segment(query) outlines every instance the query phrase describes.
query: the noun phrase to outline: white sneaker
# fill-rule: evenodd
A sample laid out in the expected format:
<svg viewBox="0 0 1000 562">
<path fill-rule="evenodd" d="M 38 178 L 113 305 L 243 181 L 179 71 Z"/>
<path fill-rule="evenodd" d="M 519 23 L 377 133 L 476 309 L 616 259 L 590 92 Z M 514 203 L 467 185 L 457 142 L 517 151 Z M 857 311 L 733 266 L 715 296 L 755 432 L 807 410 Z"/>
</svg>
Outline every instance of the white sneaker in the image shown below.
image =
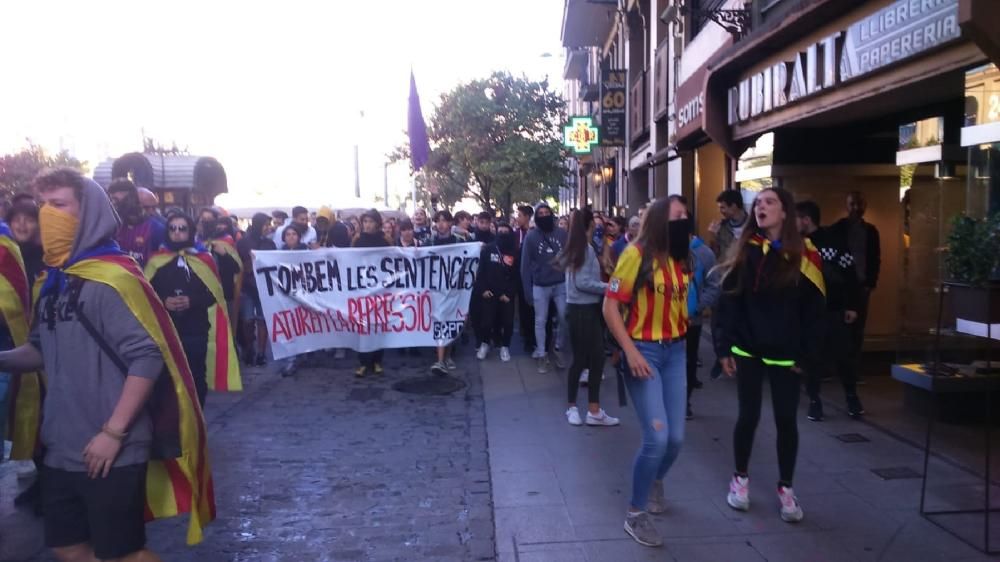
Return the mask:
<svg viewBox="0 0 1000 562">
<path fill-rule="evenodd" d="M 804 513 L 795 496 L 792 488 L 781 486 L 778 489 L 778 496 L 781 503 L 781 509 L 780 514 L 783 521 L 791 523 L 795 523 L 801 521 L 804 517 Z"/>
<path fill-rule="evenodd" d="M 444 360 L 444 364 L 449 371 L 453 371 L 457 369 L 457 365 L 453 359 L 449 357 L 450 358 L 448 358 Z"/>
<path fill-rule="evenodd" d="M 732 508 L 741 511 L 748 511 L 750 505 L 749 494 L 749 478 L 734 475 L 730 483 L 730 490 L 727 499 L 727 503 Z"/>
<path fill-rule="evenodd" d="M 583 425 L 577 406 L 574 406 L 567 409 L 565 413 L 569 424 L 575 426 L 579 426 Z"/>
<path fill-rule="evenodd" d="M 478 360 L 484 360 L 489 352 L 490 348 L 489 344 L 484 342 L 479 347 L 477 351 L 476 356 Z"/>
<path fill-rule="evenodd" d="M 590 426 L 619 426 L 620 420 L 607 414 L 602 408 L 596 416 L 588 411 L 586 418 L 586 424 Z"/>
<path fill-rule="evenodd" d="M 501 347 L 499 352 L 500 358 L 502 362 L 509 362 L 511 358 L 510 352 L 508 347 Z"/>
<path fill-rule="evenodd" d="M 584 369 L 581 374 L 579 379 L 579 383 L 582 384 L 588 384 L 589 380 L 589 369 Z"/>
</svg>

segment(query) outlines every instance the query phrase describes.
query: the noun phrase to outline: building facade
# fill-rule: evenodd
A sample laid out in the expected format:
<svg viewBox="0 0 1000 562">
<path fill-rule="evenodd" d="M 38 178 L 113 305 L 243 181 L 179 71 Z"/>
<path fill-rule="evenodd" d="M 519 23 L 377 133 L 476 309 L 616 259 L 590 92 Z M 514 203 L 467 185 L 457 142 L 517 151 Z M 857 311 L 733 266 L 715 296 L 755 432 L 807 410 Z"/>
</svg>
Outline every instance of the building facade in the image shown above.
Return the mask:
<svg viewBox="0 0 1000 562">
<path fill-rule="evenodd" d="M 941 248 L 952 216 L 962 212 L 981 215 L 1000 206 L 1000 72 L 1000 0 L 621 0 L 609 2 L 566 0 L 562 34 L 568 53 L 566 73 L 573 114 L 591 115 L 601 123 L 601 70 L 625 70 L 629 87 L 627 132 L 622 146 L 606 146 L 579 160 L 578 202 L 631 214 L 653 197 L 680 192 L 689 198 L 701 236 L 718 216 L 715 199 L 723 189 L 740 189 L 748 206 L 761 188 L 778 185 L 821 205 L 824 225 L 844 217 L 846 194 L 857 189 L 868 201 L 867 219 L 881 232 L 882 264 L 867 326 L 866 349 L 920 347 L 935 319 L 937 300 L 935 291 L 942 278 Z"/>
</svg>

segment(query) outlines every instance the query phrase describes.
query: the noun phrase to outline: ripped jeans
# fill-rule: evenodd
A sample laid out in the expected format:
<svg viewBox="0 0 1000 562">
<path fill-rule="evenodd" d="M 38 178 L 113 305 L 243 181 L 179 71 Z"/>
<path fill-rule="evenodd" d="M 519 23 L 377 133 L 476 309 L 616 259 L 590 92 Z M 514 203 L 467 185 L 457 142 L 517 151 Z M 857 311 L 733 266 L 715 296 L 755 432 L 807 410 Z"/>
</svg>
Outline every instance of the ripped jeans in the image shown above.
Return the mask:
<svg viewBox="0 0 1000 562">
<path fill-rule="evenodd" d="M 636 348 L 649 364 L 653 375 L 651 379 L 638 379 L 626 373 L 625 382 L 637 414 L 642 435 L 642 444 L 634 462 L 631 506 L 645 511 L 652 484 L 656 480 L 662 480 L 678 456 L 684 439 L 686 406 L 686 344 L 683 337 L 672 343 L 635 341 Z"/>
</svg>

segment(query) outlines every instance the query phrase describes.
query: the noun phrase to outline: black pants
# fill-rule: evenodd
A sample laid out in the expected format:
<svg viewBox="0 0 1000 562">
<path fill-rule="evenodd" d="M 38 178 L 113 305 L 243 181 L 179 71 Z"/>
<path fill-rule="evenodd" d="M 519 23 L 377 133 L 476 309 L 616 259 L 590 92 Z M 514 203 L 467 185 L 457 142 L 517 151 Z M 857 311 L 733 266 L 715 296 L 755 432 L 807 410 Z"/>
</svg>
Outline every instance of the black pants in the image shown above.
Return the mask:
<svg viewBox="0 0 1000 562">
<path fill-rule="evenodd" d="M 687 397 L 688 399 L 688 405 L 690 405 L 690 400 L 697 378 L 698 360 L 699 348 L 702 332 L 702 324 L 689 324 L 686 336 Z"/>
<path fill-rule="evenodd" d="M 854 323 L 849 326 L 849 330 L 851 335 L 855 351 L 855 356 L 856 368 L 860 368 L 860 357 L 864 342 L 865 328 L 868 314 L 869 306 L 870 289 L 862 288 L 859 305 L 857 312 L 858 316 Z"/>
<path fill-rule="evenodd" d="M 531 353 L 537 346 L 534 331 L 534 315 L 533 306 L 525 294 L 524 288 L 519 285 L 518 290 L 518 312 L 520 331 L 526 353 Z"/>
<path fill-rule="evenodd" d="M 772 403 L 777 433 L 777 445 L 780 481 L 791 487 L 796 462 L 798 445 L 797 412 L 800 393 L 800 376 L 787 368 L 766 366 L 757 359 L 737 358 L 737 376 L 739 413 L 734 432 L 734 449 L 736 472 L 743 474 L 747 473 L 756 428 L 759 421 L 762 403 L 763 378 L 770 380 Z"/>
<path fill-rule="evenodd" d="M 384 350 L 376 350 L 378 351 L 366 352 L 359 352 L 358 355 L 361 365 L 370 369 L 373 369 L 376 363 L 381 364 L 383 360 Z"/>
<path fill-rule="evenodd" d="M 568 329 L 573 353 L 572 363 L 568 371 L 568 403 L 576 403 L 578 392 L 580 375 L 584 369 L 589 369 L 588 390 L 588 403 L 600 403 L 600 389 L 604 359 L 604 327 L 601 303 L 593 304 L 567 304 L 567 325 L 561 329 Z"/>
<path fill-rule="evenodd" d="M 835 373 L 841 380 L 846 396 L 853 396 L 857 395 L 855 370 L 857 363 L 857 349 L 852 325 L 844 323 L 844 311 L 828 311 L 826 319 L 826 330 L 824 342 L 824 369 L 814 369 L 807 373 L 806 382 L 807 392 L 811 401 L 818 401 L 820 397 L 820 382 L 827 369 L 833 369 Z"/>
<path fill-rule="evenodd" d="M 513 329 L 514 301 L 502 302 L 496 294 L 489 299 L 483 298 L 479 301 L 478 310 L 477 334 L 478 344 L 486 343 L 506 347 L 510 347 Z"/>
<path fill-rule="evenodd" d="M 200 405 L 204 408 L 207 394 L 207 380 L 206 376 L 207 364 L 207 341 L 208 337 L 207 334 L 203 336 L 195 336 L 181 339 L 181 344 L 187 358 L 194 382 Z"/>
</svg>

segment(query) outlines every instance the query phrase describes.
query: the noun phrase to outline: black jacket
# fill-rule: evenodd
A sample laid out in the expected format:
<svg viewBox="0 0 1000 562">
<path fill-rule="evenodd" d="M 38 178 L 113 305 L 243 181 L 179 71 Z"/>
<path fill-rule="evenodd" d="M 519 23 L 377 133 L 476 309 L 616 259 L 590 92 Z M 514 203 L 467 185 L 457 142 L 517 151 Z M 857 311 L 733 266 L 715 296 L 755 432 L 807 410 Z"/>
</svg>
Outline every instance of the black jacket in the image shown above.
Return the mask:
<svg viewBox="0 0 1000 562">
<path fill-rule="evenodd" d="M 854 259 L 845 241 L 836 236 L 827 226 L 816 231 L 808 237 L 817 249 L 823 261 L 823 276 L 826 288 L 826 298 L 827 310 L 839 312 L 849 310 L 860 311 L 861 286 L 858 281 L 854 263 Z"/>
<path fill-rule="evenodd" d="M 520 274 L 514 264 L 514 256 L 503 256 L 495 243 L 491 243 L 484 246 L 481 250 L 474 291 L 474 295 L 480 296 L 487 290 L 491 291 L 497 298 L 501 295 L 505 295 L 511 299 L 515 298 L 518 288 Z"/>
<path fill-rule="evenodd" d="M 184 339 L 207 340 L 209 329 L 208 308 L 213 305 L 215 301 L 208 289 L 198 276 L 187 268 L 179 266 L 176 260 L 160 268 L 149 282 L 161 300 L 175 296 L 187 296 L 190 300 L 190 308 L 184 311 L 168 311 L 180 337 Z"/>
<path fill-rule="evenodd" d="M 880 272 L 881 261 L 880 254 L 880 237 L 877 228 L 872 224 L 865 222 L 866 242 L 865 271 L 866 278 L 861 286 L 870 289 L 876 288 Z M 849 241 L 851 221 L 845 217 L 834 224 L 830 227 L 831 235 L 838 239 L 845 247 L 850 248 Z"/>
<path fill-rule="evenodd" d="M 362 232 L 353 242 L 353 247 L 361 247 L 365 248 L 376 247 L 388 247 L 390 245 L 380 230 L 379 232 L 372 234 Z"/>
<path fill-rule="evenodd" d="M 460 243 L 460 241 L 455 234 L 450 234 L 447 236 L 441 237 L 435 232 L 431 239 L 431 246 L 435 246 L 448 245 Z"/>
<path fill-rule="evenodd" d="M 769 287 L 768 279 L 782 257 L 779 251 L 771 251 L 765 256 L 759 246 L 749 246 L 746 264 L 729 272 L 723 281 L 723 292 L 716 306 L 718 333 L 714 334 L 717 356 L 730 357 L 735 354 L 730 350 L 734 345 L 758 358 L 778 360 L 792 360 L 807 370 L 818 363 L 822 354 L 825 307 L 823 295 L 815 285 L 800 273 L 798 281 L 793 287 Z"/>
<path fill-rule="evenodd" d="M 240 265 L 235 258 L 228 254 L 221 254 L 212 253 L 215 259 L 218 267 L 222 289 L 223 289 L 224 297 L 227 302 L 232 302 L 235 295 L 235 285 L 236 277 L 240 270 Z"/>
<path fill-rule="evenodd" d="M 259 302 L 259 295 L 256 283 L 256 278 L 253 271 L 252 256 L 252 252 L 256 250 L 277 250 L 274 242 L 269 237 L 257 236 L 249 233 L 237 242 L 237 250 L 243 263 L 243 275 L 242 294 L 255 300 L 255 302 Z"/>
</svg>

